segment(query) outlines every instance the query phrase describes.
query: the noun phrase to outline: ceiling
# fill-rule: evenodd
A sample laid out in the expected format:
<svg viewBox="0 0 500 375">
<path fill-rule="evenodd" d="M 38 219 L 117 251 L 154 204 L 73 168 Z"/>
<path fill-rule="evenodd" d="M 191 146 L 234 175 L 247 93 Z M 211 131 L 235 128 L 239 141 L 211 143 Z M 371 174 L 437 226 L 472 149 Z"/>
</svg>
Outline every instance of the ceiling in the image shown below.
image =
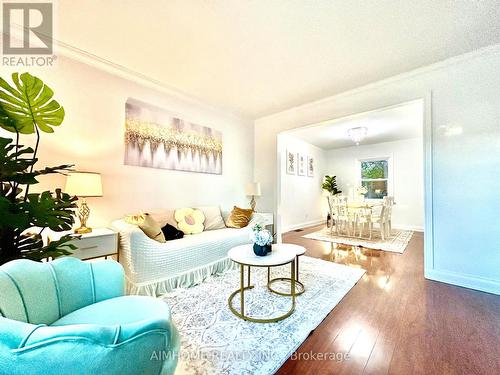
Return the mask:
<svg viewBox="0 0 500 375">
<path fill-rule="evenodd" d="M 359 145 L 364 145 L 395 141 L 405 139 L 421 137 L 423 130 L 423 103 L 421 99 L 398 106 L 392 107 L 329 122 L 327 121 L 320 124 L 295 130 L 288 133 L 290 135 L 326 150 L 354 146 L 353 142 L 348 135 L 348 129 L 355 127 L 367 127 L 367 136 Z"/>
<path fill-rule="evenodd" d="M 251 118 L 256 118 L 331 95 L 457 55 L 500 42 L 500 7 L 497 0 L 405 0 L 368 1 L 364 0 L 273 0 L 210 0 L 60 0 L 57 4 L 56 39 L 142 74 L 214 106 Z"/>
</svg>

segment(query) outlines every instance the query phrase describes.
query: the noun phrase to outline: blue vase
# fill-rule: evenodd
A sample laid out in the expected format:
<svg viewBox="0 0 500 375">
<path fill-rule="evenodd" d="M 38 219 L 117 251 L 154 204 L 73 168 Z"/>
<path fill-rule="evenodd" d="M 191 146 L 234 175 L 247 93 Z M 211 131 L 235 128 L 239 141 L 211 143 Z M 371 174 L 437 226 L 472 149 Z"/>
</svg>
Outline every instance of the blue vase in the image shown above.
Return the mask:
<svg viewBox="0 0 500 375">
<path fill-rule="evenodd" d="M 270 244 L 268 245 L 261 246 L 255 243 L 254 242 L 253 247 L 254 253 L 258 256 L 264 256 L 268 254 L 272 249 Z"/>
</svg>

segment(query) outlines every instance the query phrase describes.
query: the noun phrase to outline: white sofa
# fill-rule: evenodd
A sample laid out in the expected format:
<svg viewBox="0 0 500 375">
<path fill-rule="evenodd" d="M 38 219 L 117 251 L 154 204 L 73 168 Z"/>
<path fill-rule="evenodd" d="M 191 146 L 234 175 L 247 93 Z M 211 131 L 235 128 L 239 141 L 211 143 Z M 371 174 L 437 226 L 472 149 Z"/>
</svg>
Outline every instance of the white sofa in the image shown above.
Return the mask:
<svg viewBox="0 0 500 375">
<path fill-rule="evenodd" d="M 186 235 L 181 239 L 160 243 L 149 238 L 135 225 L 129 224 L 123 219 L 112 222 L 112 227 L 119 232 L 120 240 L 120 255 L 119 260 L 125 270 L 128 294 L 159 296 L 179 287 L 189 287 L 200 283 L 210 275 L 221 273 L 235 267 L 234 263 L 227 258 L 227 253 L 232 247 L 251 242 L 249 238 L 251 229 L 256 223 L 261 223 L 265 220 L 257 212 L 252 218 L 248 226 L 241 229 L 228 228 L 205 231 L 199 234 Z"/>
</svg>

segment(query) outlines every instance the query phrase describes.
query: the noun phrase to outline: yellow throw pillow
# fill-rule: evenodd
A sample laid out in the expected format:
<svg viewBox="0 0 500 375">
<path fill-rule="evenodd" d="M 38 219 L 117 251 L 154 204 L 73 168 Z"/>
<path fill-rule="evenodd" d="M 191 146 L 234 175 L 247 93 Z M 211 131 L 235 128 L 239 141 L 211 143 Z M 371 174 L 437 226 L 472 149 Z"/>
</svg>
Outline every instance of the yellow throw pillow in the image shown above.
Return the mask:
<svg viewBox="0 0 500 375">
<path fill-rule="evenodd" d="M 139 227 L 148 237 L 161 243 L 165 243 L 166 240 L 160 226 L 150 215 L 146 213 L 147 214 L 143 214 L 144 220 L 138 224 Z"/>
<path fill-rule="evenodd" d="M 175 211 L 174 217 L 178 224 L 178 228 L 185 234 L 197 234 L 203 232 L 204 226 L 205 217 L 202 211 L 200 210 L 189 208 L 182 208 Z"/>
<path fill-rule="evenodd" d="M 247 226 L 250 220 L 253 213 L 253 209 L 244 209 L 234 206 L 234 207 L 229 216 L 226 222 L 226 226 L 232 228 L 242 228 Z"/>
</svg>

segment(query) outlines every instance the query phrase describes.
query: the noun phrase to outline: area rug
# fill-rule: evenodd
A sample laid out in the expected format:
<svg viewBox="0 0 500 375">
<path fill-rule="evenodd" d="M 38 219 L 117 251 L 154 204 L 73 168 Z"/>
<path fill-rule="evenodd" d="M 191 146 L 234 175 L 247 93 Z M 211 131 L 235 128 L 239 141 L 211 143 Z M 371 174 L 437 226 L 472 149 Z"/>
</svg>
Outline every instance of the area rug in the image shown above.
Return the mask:
<svg viewBox="0 0 500 375">
<path fill-rule="evenodd" d="M 180 360 L 175 374 L 203 375 L 216 374 L 236 375 L 253 374 L 266 375 L 275 373 L 357 282 L 365 272 L 364 270 L 308 257 L 303 255 L 300 259 L 300 280 L 306 287 L 305 293 L 297 297 L 295 312 L 289 317 L 276 323 L 254 323 L 245 321 L 232 314 L 228 307 L 228 295 L 239 287 L 240 270 L 232 270 L 218 276 L 212 276 L 200 285 L 185 289 L 178 289 L 161 297 L 170 305 L 173 319 L 177 326 L 181 339 Z M 245 313 L 253 317 L 269 317 L 281 315 L 291 307 L 290 297 L 283 297 L 269 292 L 266 287 L 267 271 L 262 268 L 252 268 L 251 278 L 255 288 L 245 293 Z M 272 268 L 272 277 L 289 276 L 290 266 Z M 239 296 L 234 299 L 234 305 L 239 310 Z M 274 286 L 278 289 L 285 288 L 284 284 Z"/>
<path fill-rule="evenodd" d="M 413 234 L 413 231 L 401 230 L 393 230 L 393 231 L 390 237 L 383 240 L 378 233 L 374 233 L 371 240 L 369 239 L 362 239 L 343 236 L 338 236 L 333 233 L 327 228 L 323 228 L 322 230 L 302 236 L 304 238 L 330 242 L 340 244 L 363 247 L 377 250 L 381 250 L 390 252 L 403 253 L 407 246 Z"/>
</svg>

